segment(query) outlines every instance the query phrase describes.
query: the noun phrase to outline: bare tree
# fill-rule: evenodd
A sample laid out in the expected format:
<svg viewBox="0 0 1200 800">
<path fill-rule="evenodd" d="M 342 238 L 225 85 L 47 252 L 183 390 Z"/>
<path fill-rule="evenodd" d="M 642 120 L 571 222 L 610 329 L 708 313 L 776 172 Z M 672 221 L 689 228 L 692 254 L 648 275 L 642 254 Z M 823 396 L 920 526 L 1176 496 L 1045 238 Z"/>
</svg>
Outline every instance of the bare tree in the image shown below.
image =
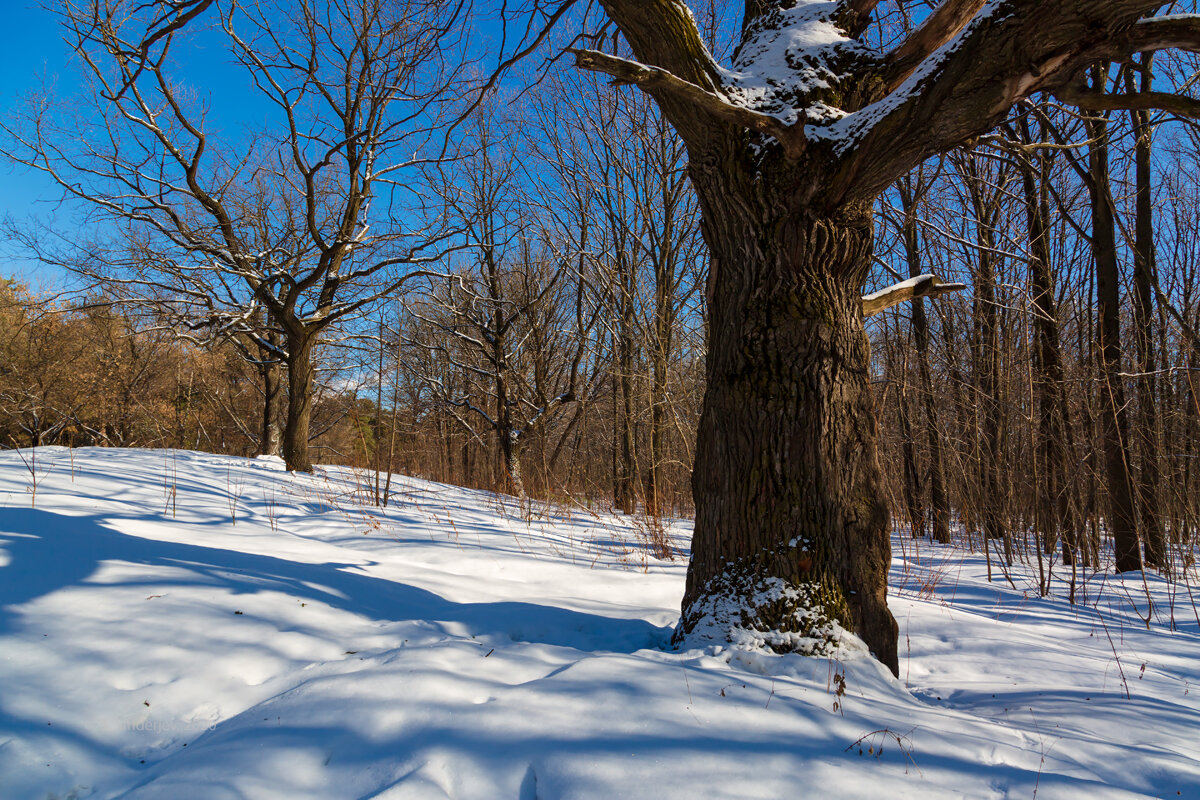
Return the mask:
<svg viewBox="0 0 1200 800">
<path fill-rule="evenodd" d="M 1042 547 L 1045 554 L 1052 554 L 1057 540 L 1061 538 L 1064 563 L 1075 565 L 1079 544 L 1076 538 L 1078 523 L 1071 498 L 1072 473 L 1069 456 L 1073 449 L 1070 408 L 1067 403 L 1060 329 L 1059 307 L 1055 294 L 1056 283 L 1051 244 L 1050 173 L 1053 162 L 1053 150 L 1027 155 L 1035 142 L 1028 118 L 1023 116 L 1019 121 L 1018 138 L 1024 149 L 1019 160 L 1028 239 L 1028 277 L 1035 339 L 1034 362 L 1037 374 L 1036 387 L 1038 401 L 1036 445 L 1034 472 L 1037 479 L 1036 524 L 1043 537 Z"/>
<path fill-rule="evenodd" d="M 1092 215 L 1092 247 L 1096 273 L 1097 297 L 1097 348 L 1101 372 L 1099 406 L 1110 512 L 1107 519 L 1114 538 L 1117 572 L 1139 570 L 1143 565 L 1138 533 L 1129 439 L 1128 411 L 1125 400 L 1120 323 L 1120 279 L 1117 249 L 1115 213 L 1109 171 L 1109 122 L 1106 112 L 1087 119 L 1089 139 L 1089 187 Z M 1108 65 L 1103 63 L 1092 68 L 1092 93 L 1106 94 L 1109 76 Z"/>
<path fill-rule="evenodd" d="M 506 133 L 515 138 L 516 126 L 497 120 L 490 106 L 478 110 L 468 129 L 472 153 L 457 164 L 457 175 L 444 184 L 448 212 L 461 222 L 473 260 L 445 278 L 433 279 L 412 312 L 425 326 L 429 336 L 412 340 L 423 348 L 439 352 L 468 379 L 461 391 L 428 374 L 426 378 L 441 401 L 460 412 L 455 418 L 470 431 L 480 424 L 494 436 L 507 489 L 523 497 L 522 454 L 529 440 L 545 429 L 587 390 L 595 376 L 582 369 L 590 332 L 599 315 L 575 261 L 586 246 L 586 228 L 577 242 L 557 243 L 546 236 L 547 229 L 529 223 L 537 211 L 525 195 L 520 162 Z"/>
<path fill-rule="evenodd" d="M 56 258 L 142 299 L 160 299 L 216 336 L 241 337 L 287 365 L 289 402 L 282 446 L 289 469 L 311 470 L 308 448 L 315 349 L 327 329 L 348 319 L 394 291 L 436 256 L 447 232 L 423 211 L 421 170 L 462 64 L 449 53 L 461 38 L 462 4 L 423 0 L 338 0 L 332 3 L 298 0 L 294 3 L 114 0 L 104 3 L 63 4 L 63 27 L 90 80 L 73 116 L 57 112 L 46 97 L 11 134 L 8 155 L 54 178 L 67 196 L 88 205 L 97 218 L 111 224 L 105 241 Z M 244 72 L 255 98 L 274 119 L 261 130 L 231 135 L 211 128 L 205 103 L 180 79 L 175 54 L 206 22 Z"/>
<path fill-rule="evenodd" d="M 1140 527 L 1147 563 L 1163 572 L 1168 566 L 1164 529 L 1160 514 L 1160 427 L 1158 410 L 1157 367 L 1153 330 L 1156 301 L 1152 287 L 1155 280 L 1156 264 L 1154 233 L 1152 114 L 1148 109 L 1132 109 L 1129 113 L 1135 139 L 1134 293 L 1134 342 L 1136 355 L 1138 405 L 1135 429 L 1135 444 L 1140 464 L 1137 485 Z M 1142 54 L 1137 66 L 1141 77 L 1135 80 L 1133 70 L 1125 70 L 1126 88 L 1131 93 L 1153 91 L 1153 53 Z"/>
<path fill-rule="evenodd" d="M 539 119 L 548 139 L 545 157 L 552 165 L 557 184 L 578 200 L 567 205 L 587 208 L 591 216 L 596 281 L 609 307 L 605 316 L 611 346 L 609 376 L 615 427 L 613 442 L 613 505 L 632 514 L 640 497 L 648 510 L 658 513 L 666 468 L 666 446 L 671 408 L 668 383 L 680 322 L 697 290 L 702 247 L 697 225 L 698 209 L 685 172 L 686 163 L 682 143 L 655 109 L 651 100 L 621 92 L 590 76 L 556 76 L 544 101 L 538 104 Z M 549 196 L 563 191 L 547 186 Z"/>
</svg>

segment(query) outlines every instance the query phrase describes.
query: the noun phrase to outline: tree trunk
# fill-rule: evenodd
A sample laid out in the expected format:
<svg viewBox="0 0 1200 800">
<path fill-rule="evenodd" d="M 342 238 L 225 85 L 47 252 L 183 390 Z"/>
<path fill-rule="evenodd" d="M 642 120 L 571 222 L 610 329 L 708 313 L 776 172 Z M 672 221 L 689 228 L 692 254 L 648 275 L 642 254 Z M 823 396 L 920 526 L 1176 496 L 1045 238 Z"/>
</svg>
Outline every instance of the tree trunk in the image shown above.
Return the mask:
<svg viewBox="0 0 1200 800">
<path fill-rule="evenodd" d="M 1111 51 L 1123 56 L 1131 28 L 1158 6 L 1130 0 L 1078 3 L 1005 2 L 1001 14 L 981 3 L 944 3 L 882 60 L 849 39 L 862 33 L 875 3 L 748 3 L 732 71 L 714 61 L 686 4 L 672 0 L 601 0 L 600 4 L 628 43 L 637 62 L 593 50 L 576 51 L 576 65 L 639 86 L 653 96 L 688 148 L 689 169 L 702 209 L 702 231 L 711 253 L 706 395 L 699 427 L 693 486 L 698 511 L 679 639 L 757 642 L 788 651 L 829 653 L 840 636 L 836 621 L 859 633 L 883 663 L 897 671 L 897 626 L 885 604 L 890 545 L 876 454 L 867 340 L 863 331 L 861 293 L 872 250 L 871 204 L 886 187 L 935 153 L 944 153 L 997 125 L 1014 104 L 1035 92 L 1064 88 L 1077 71 Z M 848 34 L 844 41 L 830 35 L 830 25 Z"/>
<path fill-rule="evenodd" d="M 655 516 L 662 514 L 662 465 L 665 457 L 666 419 L 669 364 L 674 323 L 674 308 L 670 291 L 673 275 L 673 269 L 668 273 L 661 269 L 656 272 L 655 306 L 653 336 L 649 349 L 651 363 L 649 457 L 645 502 L 647 512 Z"/>
<path fill-rule="evenodd" d="M 1070 413 L 1066 403 L 1063 366 L 1058 327 L 1058 313 L 1050 255 L 1050 216 L 1046 169 L 1048 165 L 1043 163 L 1040 175 L 1031 164 L 1022 166 L 1022 182 L 1030 246 L 1029 277 L 1035 336 L 1034 358 L 1038 409 L 1035 457 L 1040 464 L 1035 513 L 1037 528 L 1042 535 L 1043 553 L 1052 554 L 1057 539 L 1061 538 L 1064 564 L 1073 564 L 1077 555 L 1077 523 L 1071 508 L 1072 480 L 1068 459 L 1070 435 Z M 1022 121 L 1022 134 L 1026 142 L 1033 141 L 1026 122 Z"/>
<path fill-rule="evenodd" d="M 1152 135 L 1149 111 L 1131 111 L 1130 116 L 1136 138 L 1135 154 L 1136 206 L 1134 260 L 1134 336 L 1138 371 L 1137 387 L 1138 405 L 1136 438 L 1140 464 L 1137 498 L 1140 511 L 1139 518 L 1147 563 L 1162 571 L 1167 566 L 1165 533 L 1159 511 L 1160 457 L 1156 369 L 1153 328 L 1155 298 L 1152 285 L 1155 268 L 1154 221 L 1152 186 Z M 1141 63 L 1142 72 L 1140 89 L 1133 86 L 1132 76 L 1128 77 L 1129 90 L 1149 92 L 1152 88 L 1152 54 L 1145 54 Z"/>
<path fill-rule="evenodd" d="M 1142 569 L 1128 450 L 1128 426 L 1123 379 L 1120 375 L 1122 358 L 1120 338 L 1120 279 L 1116 249 L 1113 211 L 1110 204 L 1107 137 L 1108 129 L 1107 121 L 1101 118 L 1088 121 L 1089 139 L 1094 142 L 1089 147 L 1090 188 L 1093 223 L 1093 247 L 1097 284 L 1097 341 L 1101 371 L 1100 417 L 1109 503 L 1108 526 L 1113 538 L 1117 573 Z M 1098 90 L 1104 89 L 1107 72 L 1097 69 L 1095 75 Z"/>
<path fill-rule="evenodd" d="M 923 487 L 917 462 L 916 445 L 910 409 L 910 400 L 908 396 L 906 371 L 901 363 L 897 403 L 901 432 L 904 481 L 904 494 L 911 535 L 915 538 L 924 537 L 926 531 Z"/>
<path fill-rule="evenodd" d="M 652 374 L 649 444 L 650 449 L 645 501 L 647 512 L 655 517 L 661 515 L 663 510 L 662 485 L 662 463 L 664 459 L 664 449 L 666 429 L 666 393 L 667 371 L 666 359 L 656 353 Z"/>
<path fill-rule="evenodd" d="M 952 421 L 957 423 L 948 439 L 947 452 L 958 466 L 963 479 L 967 477 L 975 446 L 967 442 L 975 442 L 974 391 L 959 362 L 960 338 L 954 312 L 951 308 L 941 318 L 940 335 L 947 357 L 945 364 L 949 385 L 950 407 L 953 411 Z M 956 504 L 959 516 L 969 543 L 978 526 L 978 492 L 974 481 L 962 479 L 956 485 L 959 491 Z"/>
<path fill-rule="evenodd" d="M 497 438 L 500 470 L 504 477 L 504 491 L 522 499 L 526 496 L 521 474 L 520 453 L 520 443 L 521 433 L 515 426 L 512 413 L 512 406 L 508 392 L 508 384 L 504 374 L 498 373 L 495 377 L 495 387 L 497 402 L 495 433 Z M 507 365 L 505 361 L 500 362 L 507 370 Z"/>
<path fill-rule="evenodd" d="M 922 397 L 930 462 L 929 474 L 930 502 L 932 514 L 933 538 L 940 543 L 950 543 L 950 507 L 945 482 L 943 454 L 929 360 L 929 328 L 923 298 L 916 298 L 912 301 L 911 320 L 914 346 L 918 365 L 919 390 Z M 909 186 L 901 184 L 901 199 L 905 215 L 903 227 L 904 246 L 910 279 L 924 273 L 916 215 L 916 200 Z"/>
<path fill-rule="evenodd" d="M 506 488 L 509 493 L 524 500 L 526 493 L 522 479 L 519 444 L 520 433 L 509 426 L 498 428 L 496 432 L 500 448 L 500 452 L 506 483 Z"/>
<path fill-rule="evenodd" d="M 703 231 L 711 249 L 707 381 L 693 476 L 696 524 L 678 640 L 758 641 L 777 650 L 818 654 L 834 653 L 840 634 L 837 623 L 859 634 L 879 660 L 898 673 L 897 625 L 886 605 L 886 578 L 890 560 L 887 509 L 882 497 L 875 442 L 876 423 L 869 384 L 869 347 L 862 323 L 861 290 L 873 247 L 871 207 L 865 203 L 832 215 L 763 200 L 739 170 L 698 169 L 693 161 L 692 173 L 704 206 Z"/>
<path fill-rule="evenodd" d="M 981 492 L 982 520 L 985 538 L 1003 540 L 1007 562 L 1012 563 L 1011 536 L 1006 523 L 1006 497 L 1001 478 L 1004 448 L 1000 409 L 1001 366 L 1000 327 L 996 290 L 996 276 L 997 262 L 994 225 L 1000 200 L 999 196 L 985 198 L 983 180 L 973 156 L 966 156 L 964 173 L 976 215 L 977 239 L 980 246 L 976 277 L 976 299 L 977 349 L 974 367 L 981 421 L 981 449 L 979 461 Z"/>
<path fill-rule="evenodd" d="M 302 333 L 298 334 L 288 333 L 288 409 L 286 425 L 283 436 L 283 456 L 289 471 L 312 472 L 313 468 L 309 454 L 309 434 L 314 377 L 311 355 L 317 338 L 315 334 Z"/>
<path fill-rule="evenodd" d="M 259 369 L 263 384 L 263 402 L 259 454 L 266 456 L 279 456 L 281 451 L 281 436 L 280 421 L 283 416 L 283 404 L 285 396 L 283 390 L 280 364 L 273 362 L 262 364 Z"/>
<path fill-rule="evenodd" d="M 623 253 L 618 258 L 618 323 L 617 346 L 618 380 L 620 395 L 620 454 L 618 472 L 618 507 L 624 514 L 632 514 L 635 509 L 635 493 L 636 477 L 633 387 L 634 351 L 634 309 L 633 304 L 634 280 L 633 269 Z"/>
</svg>

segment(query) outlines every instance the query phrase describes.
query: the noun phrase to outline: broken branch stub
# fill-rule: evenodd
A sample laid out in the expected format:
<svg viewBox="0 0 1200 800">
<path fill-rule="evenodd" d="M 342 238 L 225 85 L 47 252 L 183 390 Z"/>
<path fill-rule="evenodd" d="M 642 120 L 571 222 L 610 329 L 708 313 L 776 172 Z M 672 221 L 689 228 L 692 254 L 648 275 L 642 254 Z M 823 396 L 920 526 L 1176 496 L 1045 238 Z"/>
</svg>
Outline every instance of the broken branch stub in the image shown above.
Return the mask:
<svg viewBox="0 0 1200 800">
<path fill-rule="evenodd" d="M 964 290 L 967 285 L 960 283 L 944 283 L 934 274 L 925 274 L 898 283 L 862 297 L 863 317 L 869 317 L 901 303 L 920 297 L 938 298 L 949 293 Z"/>
</svg>

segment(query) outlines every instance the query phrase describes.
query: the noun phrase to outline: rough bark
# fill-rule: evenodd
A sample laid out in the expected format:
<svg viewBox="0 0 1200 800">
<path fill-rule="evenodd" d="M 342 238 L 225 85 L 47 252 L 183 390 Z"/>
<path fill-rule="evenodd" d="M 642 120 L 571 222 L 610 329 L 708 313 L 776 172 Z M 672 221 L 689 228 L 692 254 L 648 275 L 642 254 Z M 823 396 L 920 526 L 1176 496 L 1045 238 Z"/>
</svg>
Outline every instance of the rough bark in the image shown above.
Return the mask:
<svg viewBox="0 0 1200 800">
<path fill-rule="evenodd" d="M 951 39 L 968 24 L 984 4 L 986 0 L 946 0 L 937 6 L 921 25 L 894 50 L 887 56 L 888 69 L 886 75 L 889 90 L 897 88 L 933 51 Z"/>
<path fill-rule="evenodd" d="M 748 636 L 781 650 L 823 653 L 837 636 L 831 620 L 858 633 L 881 662 L 898 671 L 897 626 L 886 605 L 886 574 L 890 559 L 887 511 L 881 494 L 875 444 L 875 417 L 869 388 L 868 345 L 862 324 L 860 292 L 873 246 L 870 206 L 860 206 L 832 219 L 760 191 L 785 188 L 756 184 L 739 171 L 693 164 L 692 171 L 704 211 L 702 228 L 712 250 L 706 395 L 699 429 L 693 481 L 696 523 L 679 637 L 716 630 L 719 635 Z"/>
<path fill-rule="evenodd" d="M 310 334 L 289 332 L 287 337 L 288 351 L 287 363 L 288 385 L 288 402 L 287 419 L 283 437 L 283 457 L 289 471 L 312 472 L 313 468 L 309 453 L 309 436 L 314 378 L 312 355 L 316 337 Z"/>
<path fill-rule="evenodd" d="M 686 6 L 676 0 L 600 0 L 639 62 L 616 63 L 601 53 L 577 53 L 577 64 L 640 86 L 653 97 L 688 147 L 691 175 L 702 205 L 702 231 L 711 252 L 706 389 L 692 482 L 698 516 L 678 638 L 741 642 L 746 638 L 782 650 L 826 653 L 839 637 L 835 622 L 858 633 L 882 662 L 897 671 L 897 626 L 885 603 L 889 542 L 878 467 L 861 292 L 872 254 L 871 205 L 879 193 L 926 158 L 962 144 L 996 126 L 1020 98 L 1068 85 L 1082 69 L 1110 50 L 1133 47 L 1138 20 L 1166 4 L 1149 0 L 1009 0 L 999 3 L 948 0 L 934 16 L 937 30 L 900 45 L 892 58 L 838 43 L 811 56 L 828 67 L 828 80 L 813 83 L 785 74 L 763 96 L 737 95 L 708 51 Z M 786 17 L 799 26 L 831 23 L 850 33 L 859 32 L 875 3 L 856 0 L 806 6 L 758 0 L 746 3 L 742 44 L 762 34 L 770 40 Z M 767 115 L 781 120 L 790 110 L 800 117 L 784 131 Z M 775 52 L 772 39 L 761 52 Z"/>
</svg>

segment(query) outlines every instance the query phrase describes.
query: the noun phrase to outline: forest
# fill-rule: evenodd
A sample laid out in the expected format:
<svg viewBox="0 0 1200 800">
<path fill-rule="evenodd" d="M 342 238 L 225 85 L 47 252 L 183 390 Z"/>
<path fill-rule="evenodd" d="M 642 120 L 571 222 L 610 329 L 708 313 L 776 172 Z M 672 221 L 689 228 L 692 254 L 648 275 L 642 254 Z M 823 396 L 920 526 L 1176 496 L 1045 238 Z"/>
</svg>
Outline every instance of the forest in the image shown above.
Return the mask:
<svg viewBox="0 0 1200 800">
<path fill-rule="evenodd" d="M 704 384 L 707 254 L 683 144 L 648 98 L 587 72 L 556 68 L 535 72 L 537 92 L 491 89 L 467 110 L 441 96 L 420 98 L 455 119 L 454 151 L 413 167 L 408 188 L 425 193 L 437 233 L 423 231 L 421 267 L 360 282 L 339 305 L 337 319 L 314 334 L 310 386 L 297 388 L 282 349 L 289 331 L 215 269 L 198 270 L 160 249 L 152 231 L 92 230 L 85 245 L 68 232 L 14 224 L 11 239 L 59 271 L 40 290 L 8 278 L 0 291 L 0 437 L 7 448 L 48 445 L 182 448 L 241 455 L 280 454 L 292 391 L 309 396 L 313 460 L 430 477 L 439 481 L 661 516 L 692 514 L 691 477 Z M 1132 530 L 1150 568 L 1166 572 L 1191 552 L 1200 518 L 1200 404 L 1196 392 L 1200 319 L 1200 135 L 1186 98 L 1198 65 L 1189 52 L 1169 51 L 1092 70 L 1082 108 L 1067 94 L 1035 96 L 1017 105 L 995 131 L 925 163 L 887 188 L 873 208 L 877 248 L 864 292 L 928 273 L 969 288 L 936 300 L 917 299 L 870 316 L 871 378 L 888 510 L 913 536 L 966 536 L 977 549 L 992 541 L 999 558 L 1099 565 L 1111 537 Z M 10 144 L 9 156 L 64 181 L 96 159 L 116 177 L 135 168 L 125 153 L 32 152 Z M 229 198 L 261 216 L 261 237 L 301 235 L 267 195 L 279 171 Z M 880 17 L 879 37 L 898 37 L 915 21 L 911 7 Z M 1137 92 L 1179 96 L 1163 108 L 1116 109 Z M 713 47 L 729 37 L 727 7 L 706 9 Z M 432 51 L 397 51 L 378 58 L 429 58 Z M 140 221 L 132 207 L 121 207 L 115 220 Z M 453 47 L 439 39 L 406 47 Z M 465 77 L 444 75 L 441 92 Z M 94 80 L 111 80 L 97 63 Z M 413 7 L 435 15 L 438 3 Z"/>
<path fill-rule="evenodd" d="M 784 797 L 808 786 L 828 797 L 1198 796 L 1200 616 L 1194 595 L 1200 528 L 1200 13 L 1194 2 L 1088 0 L 63 0 L 12 12 L 28 30 L 54 29 L 43 66 L 0 71 L 0 202 L 0 676 L 0 784 L 21 797 L 639 797 Z"/>
</svg>

